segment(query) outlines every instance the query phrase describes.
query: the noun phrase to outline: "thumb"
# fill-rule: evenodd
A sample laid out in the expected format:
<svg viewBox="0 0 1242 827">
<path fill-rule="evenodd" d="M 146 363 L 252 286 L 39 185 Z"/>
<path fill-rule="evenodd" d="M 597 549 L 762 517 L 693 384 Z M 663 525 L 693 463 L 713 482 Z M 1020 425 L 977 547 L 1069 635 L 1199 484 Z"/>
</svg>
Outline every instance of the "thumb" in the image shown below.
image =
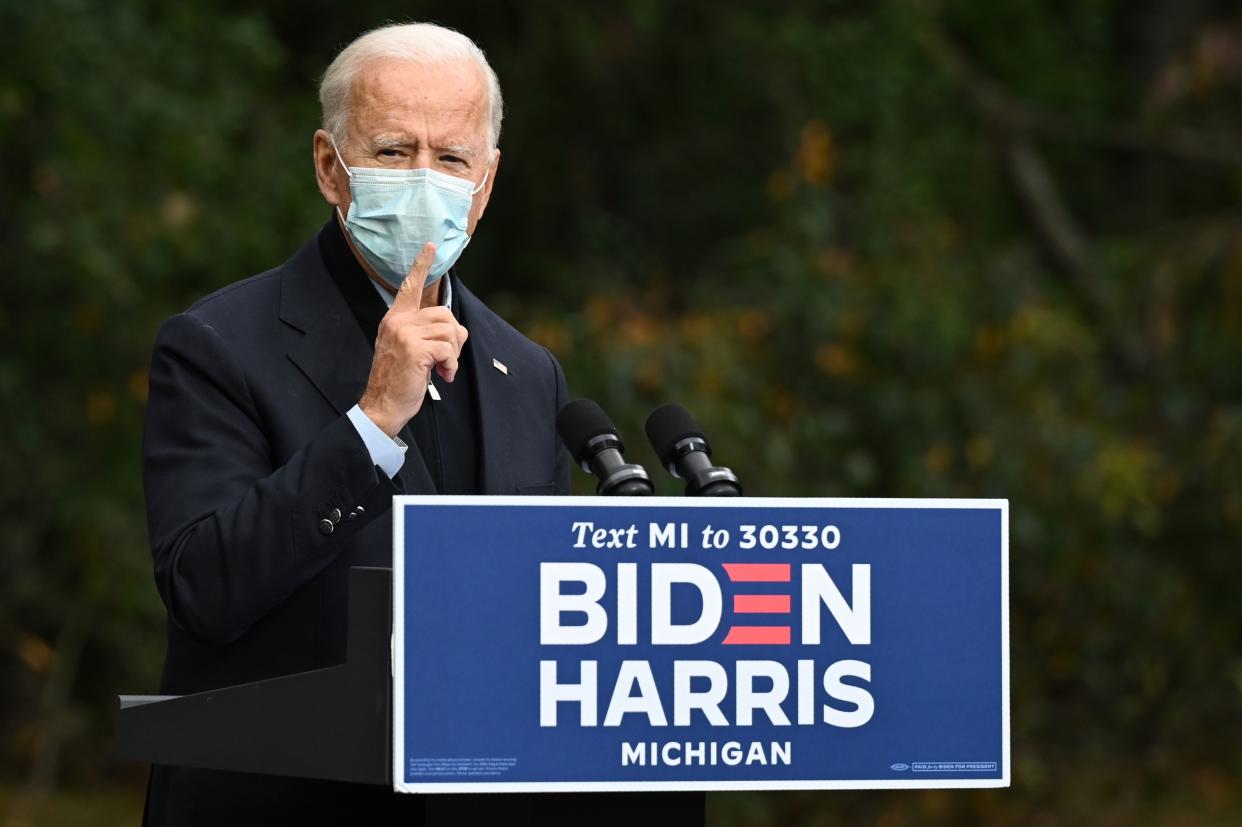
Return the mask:
<svg viewBox="0 0 1242 827">
<path fill-rule="evenodd" d="M 427 242 L 421 249 L 409 273 L 400 286 L 391 308 L 400 312 L 412 312 L 420 309 L 423 291 L 427 275 L 434 260 L 436 247 L 433 243 Z"/>
</svg>

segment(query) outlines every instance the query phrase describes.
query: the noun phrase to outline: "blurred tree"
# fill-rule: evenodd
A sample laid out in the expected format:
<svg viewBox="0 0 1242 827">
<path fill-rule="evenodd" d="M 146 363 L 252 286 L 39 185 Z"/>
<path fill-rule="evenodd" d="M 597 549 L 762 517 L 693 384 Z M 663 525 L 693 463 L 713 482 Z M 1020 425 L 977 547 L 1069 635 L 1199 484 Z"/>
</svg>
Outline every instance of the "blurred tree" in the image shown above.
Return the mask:
<svg viewBox="0 0 1242 827">
<path fill-rule="evenodd" d="M 497 193 L 461 272 L 500 312 L 558 353 L 576 393 L 599 399 L 631 438 L 632 456 L 656 466 L 639 437 L 643 414 L 660 401 L 685 402 L 754 495 L 1003 496 L 1010 499 L 1015 790 L 993 794 L 835 795 L 828 811 L 939 823 L 1046 820 L 1210 823 L 1240 812 L 1236 731 L 1242 698 L 1242 611 L 1234 597 L 1242 566 L 1232 546 L 1242 527 L 1242 120 L 1242 21 L 1230 4 L 1207 2 L 925 2 L 631 3 L 613 5 L 457 2 L 407 10 L 468 32 L 488 53 L 503 83 L 507 108 Z M 327 217 L 308 163 L 317 77 L 340 46 L 393 11 L 375 0 L 250 3 L 49 0 L 0 8 L 7 48 L 0 50 L 0 234 L 7 263 L 0 304 L 0 452 L 10 470 L 0 482 L 6 529 L 0 568 L 0 768 L 35 792 L 120 771 L 106 762 L 112 694 L 156 685 L 163 617 L 151 578 L 138 476 L 147 354 L 158 322 L 212 289 L 280 262 Z M 824 796 L 719 797 L 713 818 L 736 823 L 823 823 Z"/>
</svg>

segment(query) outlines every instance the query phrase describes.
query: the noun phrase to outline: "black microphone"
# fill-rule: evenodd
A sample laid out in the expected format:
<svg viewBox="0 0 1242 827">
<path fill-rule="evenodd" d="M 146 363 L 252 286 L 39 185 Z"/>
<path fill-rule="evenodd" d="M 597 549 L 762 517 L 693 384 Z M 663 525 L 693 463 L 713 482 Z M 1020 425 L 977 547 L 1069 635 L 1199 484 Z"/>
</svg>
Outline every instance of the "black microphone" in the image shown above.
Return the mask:
<svg viewBox="0 0 1242 827">
<path fill-rule="evenodd" d="M 660 461 L 673 477 L 686 480 L 685 494 L 689 496 L 742 496 L 742 488 L 736 475 L 729 468 L 713 466 L 710 459 L 711 449 L 705 437 L 687 410 L 680 405 L 670 404 L 662 406 L 651 413 L 645 423 L 646 434 Z"/>
<path fill-rule="evenodd" d="M 639 464 L 627 464 L 622 454 L 624 447 L 616 428 L 605 412 L 593 400 L 580 399 L 569 402 L 561 409 L 557 418 L 558 433 L 574 459 L 585 471 L 598 477 L 597 495 L 644 496 L 653 494 L 653 485 L 646 471 Z"/>
</svg>

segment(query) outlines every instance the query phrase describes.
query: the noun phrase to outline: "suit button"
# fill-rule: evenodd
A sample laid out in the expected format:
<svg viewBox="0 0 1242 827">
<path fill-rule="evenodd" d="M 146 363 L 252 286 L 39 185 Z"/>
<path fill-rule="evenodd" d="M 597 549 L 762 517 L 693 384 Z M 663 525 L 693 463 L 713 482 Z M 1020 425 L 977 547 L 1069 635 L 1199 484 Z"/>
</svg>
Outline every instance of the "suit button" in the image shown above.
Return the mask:
<svg viewBox="0 0 1242 827">
<path fill-rule="evenodd" d="M 328 519 L 334 524 L 340 521 L 342 514 L 341 510 L 338 508 L 332 508 L 328 515 Z"/>
<path fill-rule="evenodd" d="M 335 527 L 332 521 L 328 519 L 322 519 L 318 525 L 320 532 L 325 535 L 329 535 L 333 533 Z"/>
</svg>

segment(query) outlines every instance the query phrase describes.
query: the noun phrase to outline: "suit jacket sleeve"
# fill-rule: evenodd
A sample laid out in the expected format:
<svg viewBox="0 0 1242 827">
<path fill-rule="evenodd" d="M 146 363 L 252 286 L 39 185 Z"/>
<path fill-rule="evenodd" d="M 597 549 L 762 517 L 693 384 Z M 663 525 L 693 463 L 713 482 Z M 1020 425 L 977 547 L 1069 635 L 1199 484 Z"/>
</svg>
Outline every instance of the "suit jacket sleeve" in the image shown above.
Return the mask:
<svg viewBox="0 0 1242 827">
<path fill-rule="evenodd" d="M 568 450 L 558 435 L 555 439 L 556 447 L 556 455 L 554 463 L 555 495 L 567 495 L 571 493 L 571 469 L 573 462 Z M 562 369 L 552 353 L 545 348 L 546 352 L 554 370 L 556 387 L 555 398 L 555 410 L 551 412 L 552 422 L 556 422 L 556 416 L 569 400 L 566 378 Z"/>
<path fill-rule="evenodd" d="M 373 465 L 362 439 L 346 415 L 341 415 L 277 468 L 261 420 L 249 392 L 241 363 L 214 328 L 195 316 L 181 313 L 167 321 L 158 335 L 151 363 L 149 394 L 143 438 L 144 486 L 157 586 L 172 622 L 206 644 L 224 644 L 233 640 L 331 562 L 358 529 L 388 509 L 399 488 Z M 366 510 L 350 521 L 332 513 L 335 508 L 345 514 L 360 504 Z M 321 528 L 321 519 L 339 517 L 330 533 Z"/>
</svg>

